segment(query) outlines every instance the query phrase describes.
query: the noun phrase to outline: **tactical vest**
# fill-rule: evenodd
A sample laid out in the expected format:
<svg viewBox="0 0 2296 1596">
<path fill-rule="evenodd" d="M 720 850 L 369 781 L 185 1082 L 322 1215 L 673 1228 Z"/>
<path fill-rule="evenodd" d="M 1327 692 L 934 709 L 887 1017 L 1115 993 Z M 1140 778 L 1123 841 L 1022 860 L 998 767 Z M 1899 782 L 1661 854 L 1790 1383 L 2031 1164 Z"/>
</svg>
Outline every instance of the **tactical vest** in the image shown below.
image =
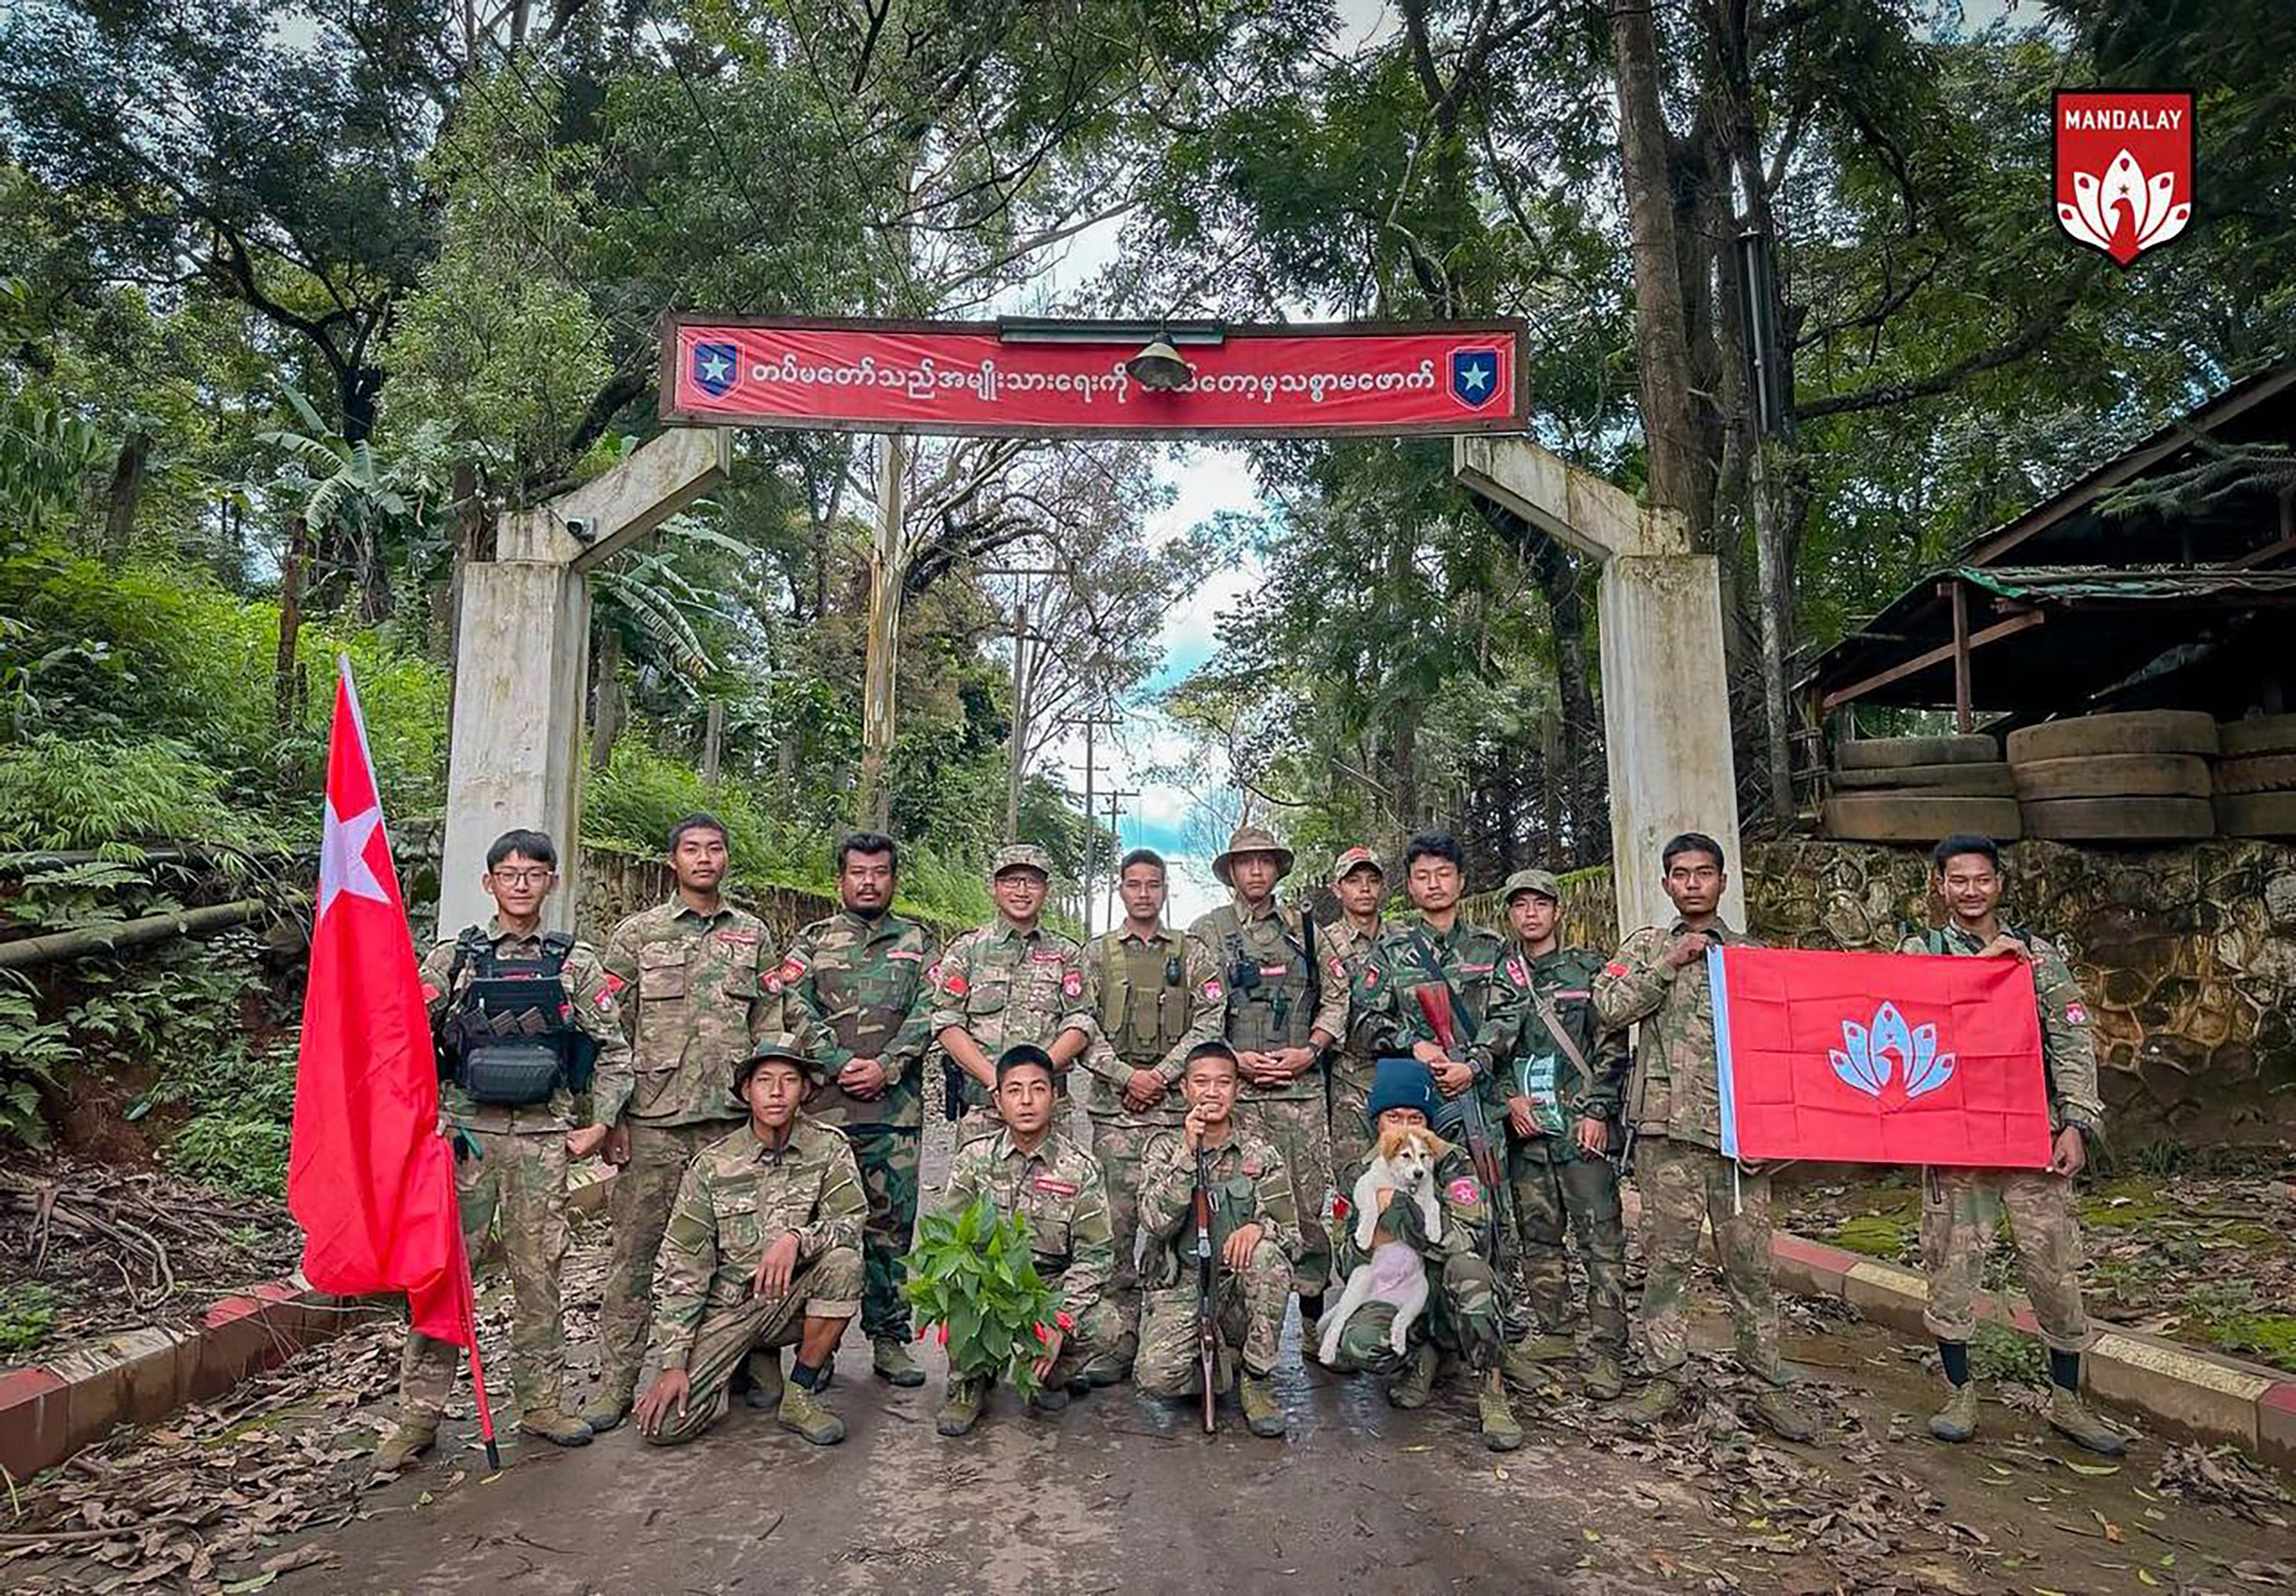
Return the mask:
<svg viewBox="0 0 2296 1596">
<path fill-rule="evenodd" d="M 571 937 L 555 931 L 543 936 L 539 959 L 501 960 L 490 938 L 476 926 L 462 931 L 447 983 L 454 995 L 441 1027 L 439 1050 L 439 1073 L 478 1104 L 519 1108 L 547 1102 L 561 1086 L 576 1093 L 588 1086 L 595 1054 L 595 1042 L 574 1024 L 562 971 L 574 945 Z M 467 966 L 472 978 L 457 989 L 457 981 Z"/>
<path fill-rule="evenodd" d="M 1227 1041 L 1239 1051 L 1271 1052 L 1308 1044 L 1320 1001 L 1320 970 L 1314 957 L 1313 917 L 1302 913 L 1298 939 L 1279 912 L 1262 922 L 1275 927 L 1278 937 L 1272 945 L 1246 938 L 1239 918 L 1230 906 L 1219 951 L 1228 986 Z"/>
<path fill-rule="evenodd" d="M 1111 1046 L 1121 1062 L 1136 1068 L 1150 1068 L 1161 1061 L 1185 1034 L 1191 1006 L 1184 953 L 1180 943 L 1131 943 L 1113 935 L 1102 945 L 1102 1025 Z"/>
</svg>

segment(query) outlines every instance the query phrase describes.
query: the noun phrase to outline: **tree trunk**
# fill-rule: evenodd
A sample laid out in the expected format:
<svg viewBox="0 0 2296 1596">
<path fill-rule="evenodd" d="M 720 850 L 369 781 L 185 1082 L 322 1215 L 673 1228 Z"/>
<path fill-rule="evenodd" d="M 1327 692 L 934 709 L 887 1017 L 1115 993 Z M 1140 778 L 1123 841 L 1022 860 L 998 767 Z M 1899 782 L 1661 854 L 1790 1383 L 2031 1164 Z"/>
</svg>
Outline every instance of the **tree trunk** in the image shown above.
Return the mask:
<svg viewBox="0 0 2296 1596">
<path fill-rule="evenodd" d="M 1606 781 L 1602 777 L 1605 733 L 1594 701 L 1587 642 L 1587 610 L 1585 590 L 1586 563 L 1554 540 L 1531 534 L 1538 542 L 1531 552 L 1532 569 L 1549 610 L 1555 659 L 1555 679 L 1562 725 L 1560 746 L 1548 770 L 1548 782 L 1563 791 L 1570 857 L 1578 863 L 1588 863 L 1587 839 L 1608 834 Z M 1550 838 L 1549 847 L 1562 847 L 1562 836 Z"/>
<path fill-rule="evenodd" d="M 130 430 L 119 454 L 110 488 L 103 553 L 107 562 L 116 564 L 124 560 L 131 550 L 135 519 L 144 480 L 152 438 L 141 429 Z"/>
<path fill-rule="evenodd" d="M 446 640 L 444 657 L 447 667 L 448 695 L 447 708 L 447 755 L 451 756 L 451 738 L 459 675 L 460 618 L 468 567 L 475 561 L 492 558 L 490 527 L 480 494 L 477 472 L 472 465 L 464 462 L 453 468 L 452 485 L 455 508 L 455 528 L 444 623 Z"/>
<path fill-rule="evenodd" d="M 602 773 L 609 767 L 615 745 L 623 728 L 624 705 L 620 669 L 624 654 L 619 633 L 610 626 L 603 629 L 596 652 L 597 680 L 594 692 L 590 766 Z"/>
<path fill-rule="evenodd" d="M 715 784 L 719 778 L 723 736 L 724 705 L 722 700 L 712 699 L 708 706 L 704 741 L 700 772 L 704 783 Z"/>
<path fill-rule="evenodd" d="M 1669 179 L 1668 135 L 1660 104 L 1659 45 L 1652 11 L 1644 5 L 1616 4 L 1610 11 L 1620 118 L 1620 140 L 1636 293 L 1639 405 L 1645 431 L 1651 504 L 1680 512 L 1696 522 L 1696 447 L 1685 318 L 1672 188 Z"/>
<path fill-rule="evenodd" d="M 307 520 L 298 515 L 291 523 L 288 546 L 282 562 L 280 611 L 274 683 L 275 722 L 283 737 L 299 728 L 301 716 L 297 655 L 305 572 L 310 552 L 310 536 Z"/>
<path fill-rule="evenodd" d="M 856 806 L 856 823 L 865 830 L 884 831 L 890 816 L 886 773 L 896 734 L 896 661 L 904 571 L 903 492 L 906 440 L 895 433 L 882 438 L 878 487 L 878 520 L 868 558 L 869 594 L 864 689 L 862 748 Z"/>
</svg>

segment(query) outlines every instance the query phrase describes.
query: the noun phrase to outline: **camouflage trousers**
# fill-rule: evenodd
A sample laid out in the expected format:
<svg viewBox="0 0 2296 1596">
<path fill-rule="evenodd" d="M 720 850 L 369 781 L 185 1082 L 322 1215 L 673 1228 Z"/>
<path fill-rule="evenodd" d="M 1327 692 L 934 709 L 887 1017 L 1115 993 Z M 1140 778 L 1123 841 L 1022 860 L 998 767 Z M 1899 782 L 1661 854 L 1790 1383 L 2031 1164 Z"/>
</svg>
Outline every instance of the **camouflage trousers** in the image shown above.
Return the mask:
<svg viewBox="0 0 2296 1596">
<path fill-rule="evenodd" d="M 1451 1254 L 1439 1263 L 1428 1265 L 1430 1293 L 1426 1309 L 1410 1327 L 1406 1342 L 1414 1346 L 1430 1343 L 1480 1368 L 1507 1336 L 1507 1320 L 1491 1267 L 1475 1254 Z M 1398 1364 L 1388 1341 L 1397 1311 L 1392 1304 L 1371 1300 L 1359 1306 L 1343 1325 L 1331 1368 L 1342 1374 L 1366 1370 L 1387 1372 Z"/>
<path fill-rule="evenodd" d="M 788 1296 L 775 1300 L 752 1297 L 731 1307 L 707 1307 L 686 1361 L 690 1389 L 684 1410 L 667 1414 L 661 1433 L 643 1437 L 650 1445 L 674 1445 L 693 1440 L 729 1412 L 731 1377 L 753 1350 L 773 1349 L 799 1342 L 806 1319 L 849 1320 L 859 1310 L 865 1265 L 858 1249 L 840 1247 L 822 1254 L 796 1270 Z"/>
<path fill-rule="evenodd" d="M 2070 1354 L 2085 1350 L 2091 1338 L 2079 1280 L 2081 1249 L 2069 1180 L 2044 1171 L 1929 1168 L 1924 1170 L 1921 1239 L 1929 1289 L 1923 1325 L 1939 1340 L 1967 1342 L 1974 1332 L 1976 1297 L 2003 1212 L 2009 1216 L 2022 1283 L 2047 1346 Z"/>
<path fill-rule="evenodd" d="M 570 1244 L 566 1202 L 568 1158 L 562 1130 L 532 1133 L 471 1131 L 480 1153 L 455 1163 L 455 1187 L 464 1248 L 475 1259 L 497 1214 L 502 1221 L 503 1251 L 512 1289 L 511 1379 L 521 1412 L 541 1413 L 561 1405 L 564 1356 L 559 1273 Z M 436 1428 L 467 1354 L 455 1345 L 410 1330 L 404 1347 L 401 1369 L 401 1420 L 411 1428 Z"/>
<path fill-rule="evenodd" d="M 1301 1233 L 1301 1250 L 1292 1267 L 1293 1289 L 1305 1297 L 1323 1294 L 1331 1280 L 1333 1255 L 1328 1228 L 1333 1183 L 1330 1132 L 1322 1098 L 1258 1098 L 1238 1101 L 1235 1117 L 1241 1127 L 1270 1142 L 1285 1163 Z"/>
<path fill-rule="evenodd" d="M 1647 1268 L 1639 1315 L 1644 1365 L 1652 1375 L 1677 1376 L 1690 1355 L 1690 1318 L 1685 1298 L 1704 1224 L 1710 1219 L 1734 1320 L 1737 1358 L 1748 1371 L 1775 1385 L 1784 1383 L 1779 1349 L 1779 1319 L 1770 1273 L 1771 1199 L 1769 1176 L 1737 1171 L 1734 1161 L 1711 1149 L 1663 1136 L 1645 1136 L 1639 1143 L 1636 1178 L 1644 1200 L 1639 1234 Z"/>
<path fill-rule="evenodd" d="M 612 1236 L 598 1323 L 601 1389 L 625 1394 L 633 1392 L 646 1347 L 652 1313 L 654 1267 L 665 1229 L 687 1165 L 697 1151 L 730 1133 L 734 1122 L 721 1120 L 676 1125 L 628 1125 L 629 1158 L 615 1175 L 609 1207 Z"/>
<path fill-rule="evenodd" d="M 1142 1155 L 1149 1140 L 1160 1130 L 1176 1127 L 1179 1121 L 1128 1114 L 1104 1116 L 1095 1114 L 1091 1119 L 1092 1150 L 1105 1178 L 1116 1261 L 1107 1297 L 1116 1311 L 1124 1334 L 1139 1335 L 1143 1313 L 1137 1262 L 1138 1208 Z"/>
<path fill-rule="evenodd" d="M 1375 1067 L 1373 1060 L 1342 1053 L 1332 1061 L 1328 1088 L 1328 1124 L 1333 1171 L 1352 1170 L 1369 1155 L 1373 1139 L 1366 1111 Z"/>
<path fill-rule="evenodd" d="M 1580 1261 L 1587 1275 L 1587 1311 L 1595 1347 L 1618 1355 L 1627 1344 L 1624 1231 L 1620 1194 L 1613 1166 L 1601 1158 L 1552 1158 L 1519 1143 L 1510 1150 L 1510 1172 L 1524 1302 L 1541 1331 L 1568 1333 L 1572 1321 L 1568 1265 L 1564 1248 L 1566 1228 L 1575 1235 Z"/>
<path fill-rule="evenodd" d="M 912 1332 L 909 1305 L 901 1289 L 906 1275 L 901 1261 L 913 1243 L 918 1208 L 921 1132 L 865 1127 L 848 1131 L 868 1205 L 863 1246 L 865 1276 L 861 1318 L 865 1333 L 871 1338 L 908 1339 Z"/>
<path fill-rule="evenodd" d="M 1292 1284 L 1291 1265 L 1276 1243 L 1264 1238 L 1253 1248 L 1246 1268 L 1240 1275 L 1220 1269 L 1215 1281 L 1215 1305 L 1219 1340 L 1223 1349 L 1240 1349 L 1242 1370 L 1249 1375 L 1263 1377 L 1274 1369 Z M 1133 1379 L 1142 1392 L 1168 1398 L 1196 1392 L 1200 1377 L 1196 1285 L 1193 1277 L 1182 1284 L 1147 1291 Z"/>
</svg>

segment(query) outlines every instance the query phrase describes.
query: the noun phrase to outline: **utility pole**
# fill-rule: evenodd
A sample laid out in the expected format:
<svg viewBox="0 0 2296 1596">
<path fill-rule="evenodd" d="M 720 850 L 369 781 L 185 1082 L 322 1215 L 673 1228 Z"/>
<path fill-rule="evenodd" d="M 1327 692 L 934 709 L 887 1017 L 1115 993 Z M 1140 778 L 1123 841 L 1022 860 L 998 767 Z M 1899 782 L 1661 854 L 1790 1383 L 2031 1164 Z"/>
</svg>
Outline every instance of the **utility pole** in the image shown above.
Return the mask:
<svg viewBox="0 0 2296 1596">
<path fill-rule="evenodd" d="M 1124 801 L 1140 795 L 1139 790 L 1112 790 L 1105 795 L 1109 829 L 1114 842 L 1114 852 L 1111 861 L 1110 890 L 1111 898 L 1108 923 L 1113 929 L 1121 912 L 1114 898 L 1115 887 L 1121 875 L 1119 864 L 1124 854 L 1120 827 Z"/>
<path fill-rule="evenodd" d="M 1104 712 L 1099 715 L 1061 717 L 1057 724 L 1084 728 L 1085 744 L 1083 807 L 1087 824 L 1082 887 L 1085 934 L 1088 939 L 1094 933 L 1094 907 L 1097 834 L 1095 797 L 1095 731 L 1101 727 L 1115 728 L 1122 724 L 1121 718 Z"/>
<path fill-rule="evenodd" d="M 1055 577 L 1062 574 L 1058 569 L 1029 567 L 982 567 L 975 574 L 984 577 L 1011 577 L 1016 582 L 1012 636 L 1012 729 L 1009 736 L 1006 805 L 1004 833 L 1007 839 L 1017 839 L 1019 810 L 1025 773 L 1024 765 L 1029 732 L 1029 707 L 1045 647 L 1051 640 L 1029 626 L 1031 597 L 1041 598 L 1041 590 L 1031 591 L 1030 579 Z"/>
</svg>

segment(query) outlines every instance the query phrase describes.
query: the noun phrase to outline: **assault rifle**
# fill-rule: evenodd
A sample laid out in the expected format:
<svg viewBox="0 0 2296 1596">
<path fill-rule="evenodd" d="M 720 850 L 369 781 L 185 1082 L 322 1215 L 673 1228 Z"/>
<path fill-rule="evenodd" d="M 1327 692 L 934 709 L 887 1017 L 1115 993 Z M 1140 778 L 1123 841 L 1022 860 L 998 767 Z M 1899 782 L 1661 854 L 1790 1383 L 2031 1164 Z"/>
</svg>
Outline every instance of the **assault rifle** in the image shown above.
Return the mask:
<svg viewBox="0 0 2296 1596">
<path fill-rule="evenodd" d="M 1480 1081 L 1472 1080 L 1459 1096 L 1472 1162 L 1493 1207 L 1489 1230 L 1488 1261 L 1497 1267 L 1506 1249 L 1503 1237 L 1512 1233 L 1512 1206 L 1504 1162 L 1490 1129 L 1482 1101 Z M 1420 984 L 1413 991 L 1428 1026 L 1447 1058 L 1461 1057 L 1450 986 L 1447 981 L 1440 985 Z"/>
<path fill-rule="evenodd" d="M 1218 1375 L 1218 1341 L 1216 1280 L 1217 1259 L 1213 1241 L 1210 1206 L 1210 1152 L 1201 1147 L 1196 1154 L 1193 1204 L 1195 1226 L 1198 1286 L 1197 1328 L 1203 1401 L 1203 1424 L 1206 1434 L 1214 1434 Z"/>
</svg>

